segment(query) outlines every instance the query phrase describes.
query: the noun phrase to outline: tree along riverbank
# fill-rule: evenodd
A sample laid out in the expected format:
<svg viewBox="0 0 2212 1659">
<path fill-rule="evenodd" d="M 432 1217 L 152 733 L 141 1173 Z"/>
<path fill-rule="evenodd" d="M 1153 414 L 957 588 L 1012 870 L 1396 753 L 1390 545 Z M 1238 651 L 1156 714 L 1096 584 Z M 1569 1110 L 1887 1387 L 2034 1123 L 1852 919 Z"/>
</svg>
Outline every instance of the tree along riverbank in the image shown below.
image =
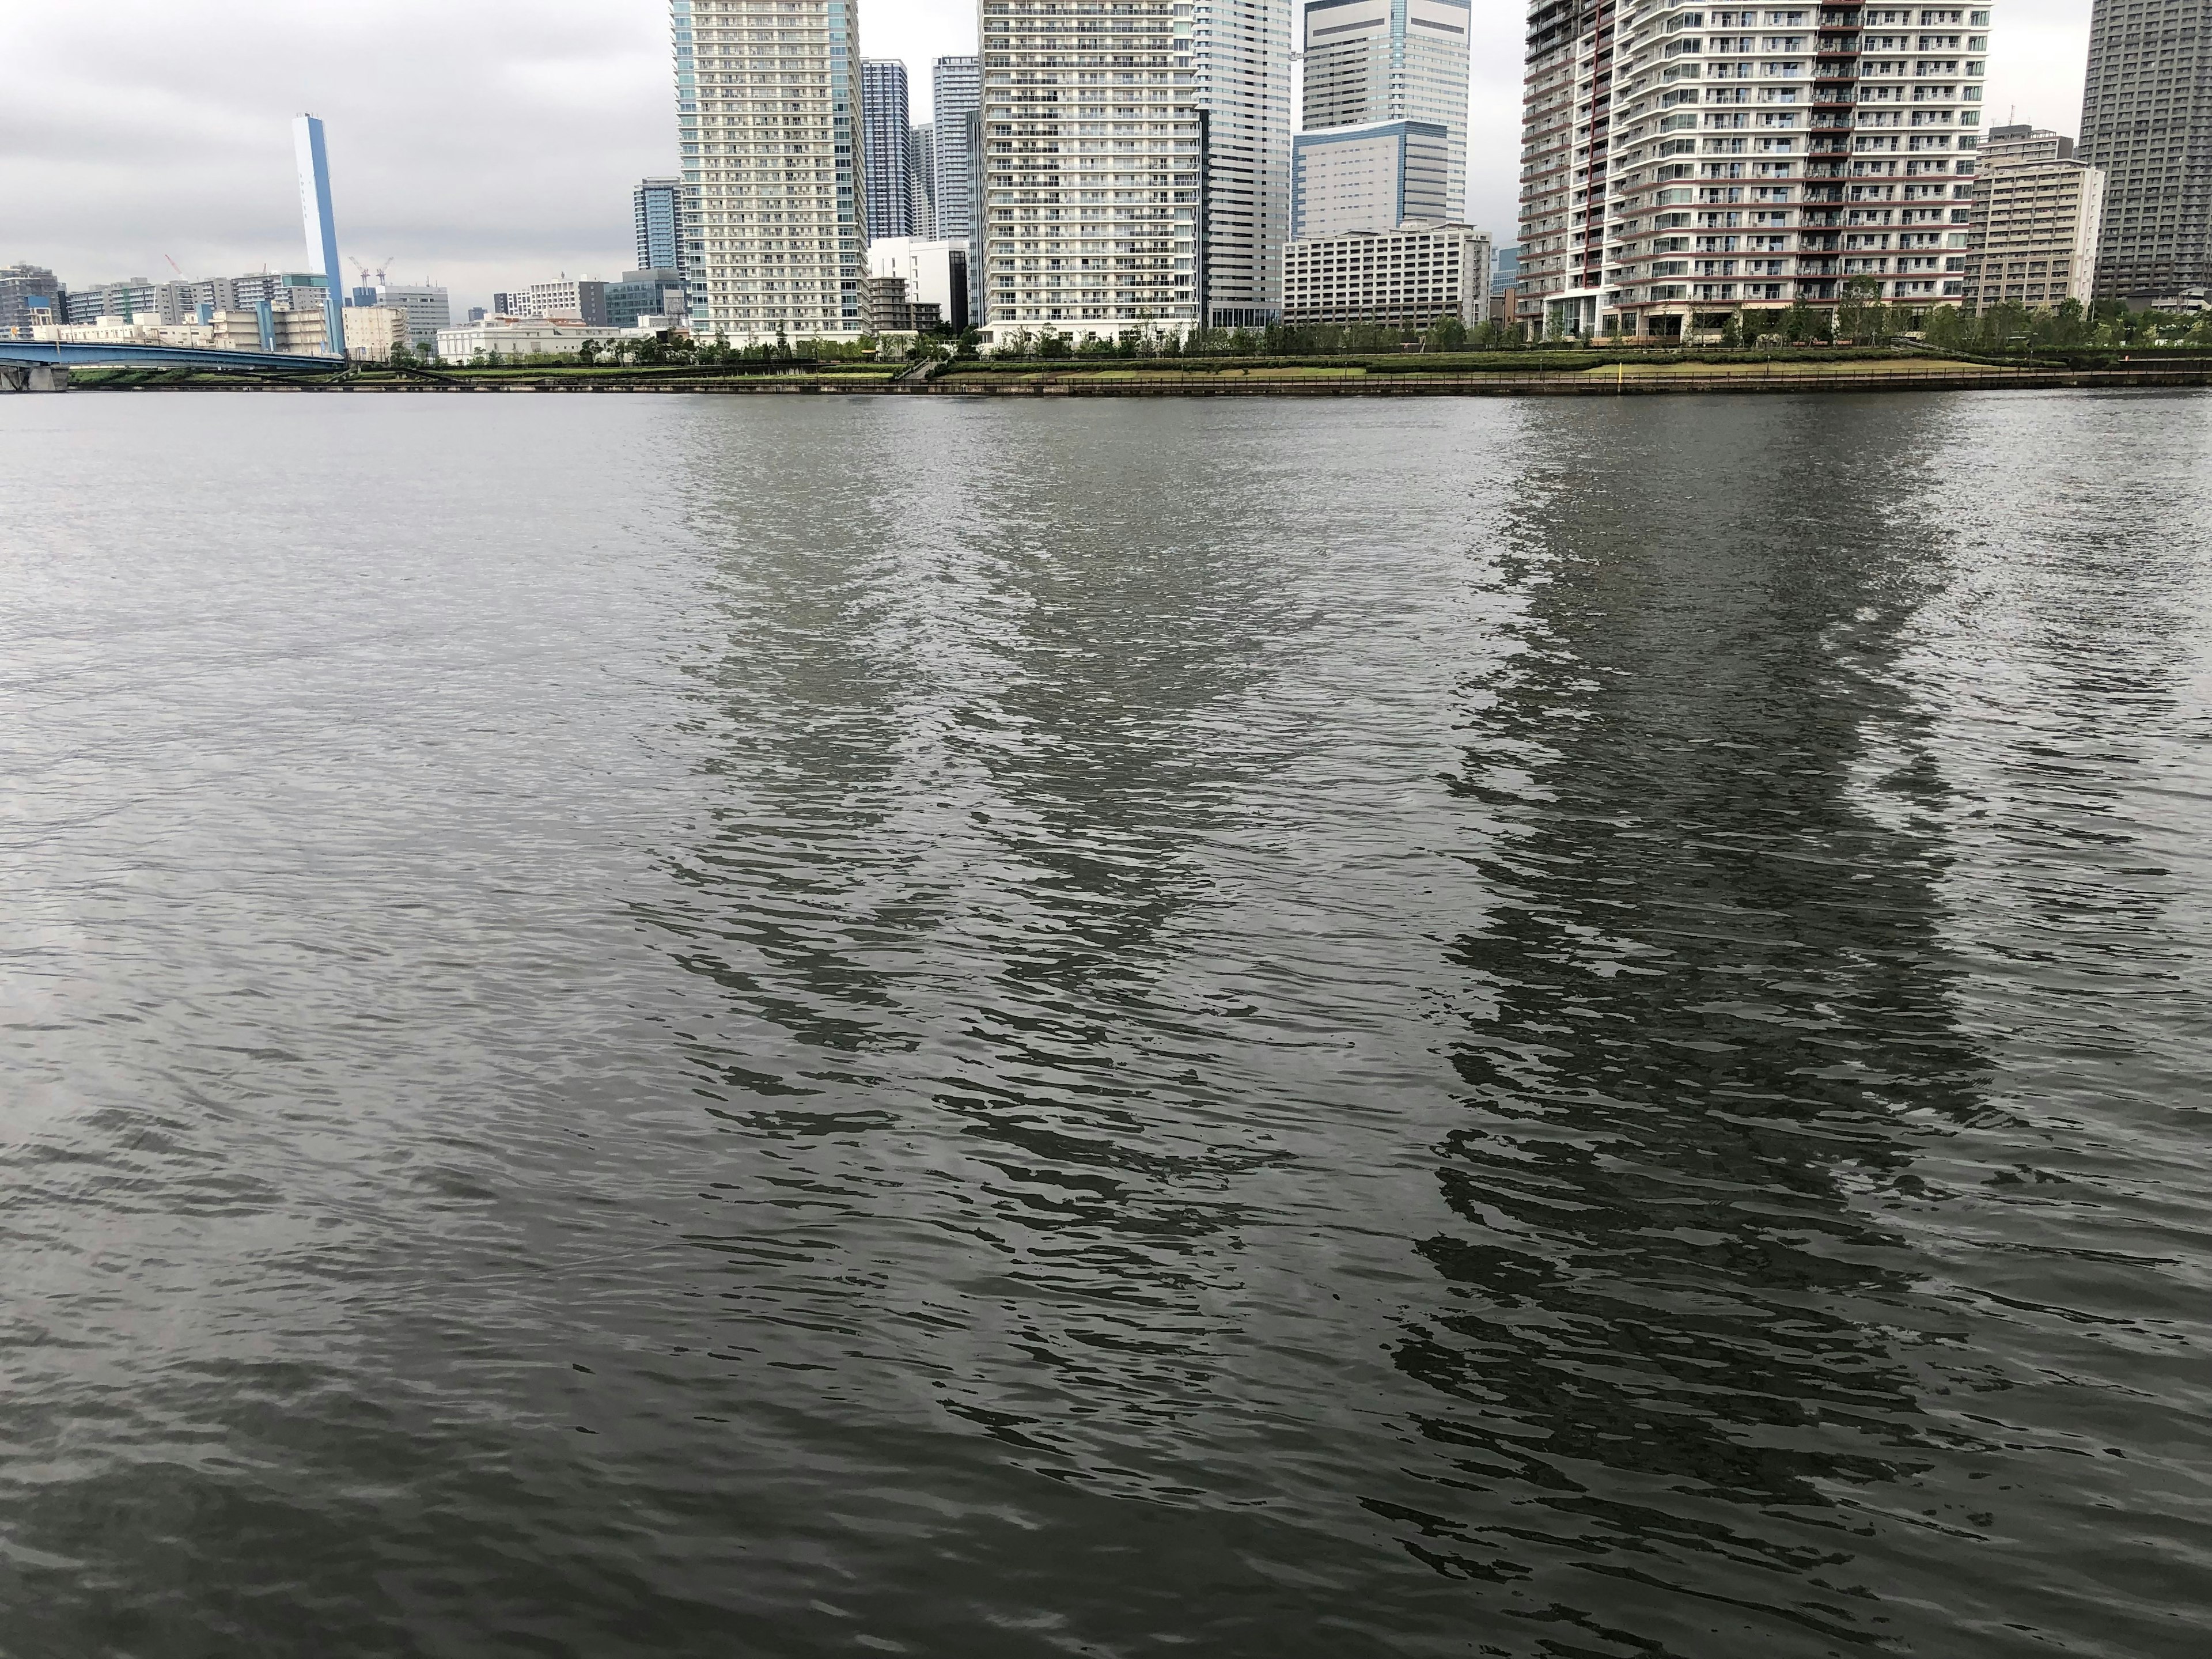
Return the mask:
<svg viewBox="0 0 2212 1659">
<path fill-rule="evenodd" d="M 72 385 L 87 391 L 269 390 L 353 393 L 696 392 L 937 396 L 1289 396 L 1621 395 L 1693 392 L 2197 386 L 2212 385 L 2212 351 L 2078 349 L 2003 359 L 1954 354 L 1812 348 L 1770 352 L 1707 349 L 1682 352 L 1577 350 L 1399 354 L 1367 357 L 1164 359 L 972 359 L 906 363 L 803 359 L 653 367 L 550 364 L 430 369 L 360 366 L 339 374 L 252 375 L 174 371 L 81 371 Z"/>
</svg>

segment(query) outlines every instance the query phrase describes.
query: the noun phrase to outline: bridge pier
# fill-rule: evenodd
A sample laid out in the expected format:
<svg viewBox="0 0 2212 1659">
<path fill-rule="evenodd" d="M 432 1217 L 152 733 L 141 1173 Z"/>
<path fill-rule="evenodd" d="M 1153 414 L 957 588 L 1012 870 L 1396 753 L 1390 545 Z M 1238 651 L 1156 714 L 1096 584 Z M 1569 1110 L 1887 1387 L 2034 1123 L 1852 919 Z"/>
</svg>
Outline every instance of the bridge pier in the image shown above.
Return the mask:
<svg viewBox="0 0 2212 1659">
<path fill-rule="evenodd" d="M 67 368 L 43 363 L 0 363 L 0 392 L 64 391 L 68 389 L 70 375 Z"/>
</svg>

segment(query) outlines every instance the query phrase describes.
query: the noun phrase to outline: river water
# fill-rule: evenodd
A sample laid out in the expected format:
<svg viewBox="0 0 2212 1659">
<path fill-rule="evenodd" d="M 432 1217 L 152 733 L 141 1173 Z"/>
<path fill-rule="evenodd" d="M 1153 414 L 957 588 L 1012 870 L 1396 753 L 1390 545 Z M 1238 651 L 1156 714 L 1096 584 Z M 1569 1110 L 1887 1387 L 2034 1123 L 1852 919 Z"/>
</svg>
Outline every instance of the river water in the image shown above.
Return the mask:
<svg viewBox="0 0 2212 1659">
<path fill-rule="evenodd" d="M 0 400 L 0 1655 L 1463 1656 L 2203 1655 L 2212 1615 L 2212 401 L 2186 393 L 1056 405 L 792 398 L 113 397 Z"/>
</svg>

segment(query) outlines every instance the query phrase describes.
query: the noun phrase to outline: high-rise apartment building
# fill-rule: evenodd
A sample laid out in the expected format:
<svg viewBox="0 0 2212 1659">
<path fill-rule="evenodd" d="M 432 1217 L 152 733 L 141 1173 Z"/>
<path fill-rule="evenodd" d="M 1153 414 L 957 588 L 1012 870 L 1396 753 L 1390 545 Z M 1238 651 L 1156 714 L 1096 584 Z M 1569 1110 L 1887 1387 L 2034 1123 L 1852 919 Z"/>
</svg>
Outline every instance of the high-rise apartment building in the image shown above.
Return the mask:
<svg viewBox="0 0 2212 1659">
<path fill-rule="evenodd" d="M 680 145 L 685 185 L 686 258 L 695 331 L 740 343 L 787 337 L 857 337 L 863 327 L 861 282 L 866 274 L 866 219 L 860 172 L 859 43 L 854 0 L 671 0 Z"/>
<path fill-rule="evenodd" d="M 33 325 L 59 324 L 64 320 L 66 312 L 64 290 L 52 270 L 25 263 L 0 269 L 0 339 L 30 337 L 29 331 Z"/>
<path fill-rule="evenodd" d="M 2071 297 L 2086 307 L 2093 301 L 2106 183 L 2102 170 L 2075 159 L 2072 139 L 2023 124 L 1990 129 L 1979 148 L 1964 296 L 1969 305 L 1984 307 L 2010 301 L 2037 308 L 2054 308 Z"/>
<path fill-rule="evenodd" d="M 1297 240 L 1393 229 L 1406 221 L 1444 222 L 1450 219 L 1448 195 L 1449 137 L 1442 124 L 1399 121 L 1297 134 L 1294 144 L 1291 235 Z"/>
<path fill-rule="evenodd" d="M 1207 115 L 1204 287 L 1211 326 L 1263 326 L 1280 315 L 1282 251 L 1289 237 L 1292 127 L 1291 45 L 1293 0 L 1192 0 L 1191 61 L 1198 105 Z"/>
<path fill-rule="evenodd" d="M 1473 13 L 1471 0 L 1303 0 L 1304 124 L 1306 131 L 1401 119 L 1441 123 L 1450 132 L 1449 194 L 1455 219 L 1467 211 L 1467 134 Z"/>
<path fill-rule="evenodd" d="M 939 238 L 966 239 L 973 231 L 970 201 L 974 180 L 974 156 L 970 149 L 969 118 L 979 110 L 981 90 L 981 59 L 975 56 L 949 56 L 937 58 L 933 66 L 933 198 L 937 217 L 936 234 Z"/>
<path fill-rule="evenodd" d="M 2105 169 L 2107 183 L 2096 280 L 2098 297 L 2154 301 L 2212 294 L 2212 0 L 2094 0 L 2078 160 Z"/>
<path fill-rule="evenodd" d="M 649 270 L 683 270 L 685 255 L 684 183 L 680 177 L 646 178 L 634 190 L 634 218 L 638 267 Z"/>
<path fill-rule="evenodd" d="M 1541 331 L 1550 313 L 1570 312 L 1594 329 L 1602 284 L 1607 137 L 1609 126 L 1614 0 L 1533 0 L 1527 24 L 1519 210 L 1521 268 L 1515 292 L 1516 320 Z"/>
<path fill-rule="evenodd" d="M 1181 332 L 1201 322 L 1200 267 L 1204 170 L 1204 118 L 1194 100 L 1188 0 L 981 0 L 984 81 L 981 116 L 984 329 L 993 337 L 1049 329 L 1077 336 L 1108 336 L 1149 325 Z"/>
<path fill-rule="evenodd" d="M 936 235 L 935 186 L 935 155 L 933 125 L 925 122 L 913 128 L 908 134 L 908 154 L 909 218 L 913 236 L 926 240 Z"/>
<path fill-rule="evenodd" d="M 869 59 L 861 62 L 863 165 L 869 235 L 912 236 L 911 213 L 909 87 L 908 70 L 902 61 Z"/>
<path fill-rule="evenodd" d="M 1885 300 L 1912 308 L 1962 302 L 1990 10 L 1966 7 L 1796 5 L 1717 9 L 1656 0 L 1634 9 L 1606 0 L 1591 13 L 1559 20 L 1540 3 L 1531 17 L 1547 20 L 1540 64 L 1533 27 L 1523 164 L 1521 302 L 1554 332 L 1604 330 L 1662 338 L 1716 334 L 1741 308 L 1835 304 L 1850 277 L 1872 279 Z M 1601 234 L 1602 262 L 1593 264 L 1591 241 Z"/>
</svg>

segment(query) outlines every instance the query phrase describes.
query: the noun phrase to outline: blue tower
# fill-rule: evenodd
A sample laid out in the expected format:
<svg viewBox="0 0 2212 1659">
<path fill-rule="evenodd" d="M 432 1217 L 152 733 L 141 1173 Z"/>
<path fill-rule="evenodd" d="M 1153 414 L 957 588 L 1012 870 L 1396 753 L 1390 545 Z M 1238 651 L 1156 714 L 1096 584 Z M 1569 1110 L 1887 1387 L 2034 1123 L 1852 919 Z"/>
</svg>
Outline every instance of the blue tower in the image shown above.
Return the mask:
<svg viewBox="0 0 2212 1659">
<path fill-rule="evenodd" d="M 346 356 L 339 263 L 323 122 L 310 114 L 295 118 L 294 128 L 303 218 L 311 270 L 323 276 L 327 353 L 338 357 Z"/>
</svg>

